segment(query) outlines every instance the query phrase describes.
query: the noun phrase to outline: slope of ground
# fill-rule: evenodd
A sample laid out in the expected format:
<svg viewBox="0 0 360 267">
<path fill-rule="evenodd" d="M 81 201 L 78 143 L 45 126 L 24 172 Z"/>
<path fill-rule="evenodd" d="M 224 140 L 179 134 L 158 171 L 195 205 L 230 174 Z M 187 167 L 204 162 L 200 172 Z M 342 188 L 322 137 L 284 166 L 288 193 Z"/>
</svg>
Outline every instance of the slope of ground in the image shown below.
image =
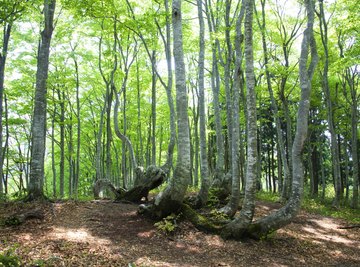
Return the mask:
<svg viewBox="0 0 360 267">
<path fill-rule="evenodd" d="M 215 266 L 360 266 L 360 228 L 346 229 L 337 228 L 347 224 L 345 221 L 302 212 L 295 221 L 266 240 L 258 241 L 249 240 L 241 242 L 233 241 L 224 241 L 218 236 L 204 233 L 195 229 L 188 223 L 182 222 L 178 231 L 173 236 L 167 236 L 158 232 L 153 222 L 136 214 L 137 206 L 129 204 L 115 203 L 108 201 L 95 201 L 91 202 L 69 202 L 50 204 L 0 204 L 0 219 L 12 213 L 31 208 L 35 205 L 44 210 L 46 215 L 44 220 L 30 219 L 20 226 L 0 227 L 0 253 L 12 248 L 16 248 L 15 252 L 21 259 L 25 266 L 162 266 L 190 266 L 202 266 L 206 267 Z M 262 202 L 258 204 L 257 215 L 264 215 L 279 206 Z"/>
</svg>

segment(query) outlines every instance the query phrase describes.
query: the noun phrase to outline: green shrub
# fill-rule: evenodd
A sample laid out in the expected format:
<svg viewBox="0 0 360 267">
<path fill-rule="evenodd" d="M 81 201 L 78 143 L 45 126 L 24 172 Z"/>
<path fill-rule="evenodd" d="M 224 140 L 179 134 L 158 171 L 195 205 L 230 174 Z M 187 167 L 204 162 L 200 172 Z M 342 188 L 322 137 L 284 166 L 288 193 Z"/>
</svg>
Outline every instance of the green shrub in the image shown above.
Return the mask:
<svg viewBox="0 0 360 267">
<path fill-rule="evenodd" d="M 0 267 L 19 267 L 21 266 L 21 262 L 20 258 L 16 253 L 16 246 L 14 246 L 9 249 L 1 253 L 0 254 Z"/>
<path fill-rule="evenodd" d="M 172 234 L 173 234 L 176 229 L 178 228 L 177 221 L 179 219 L 180 215 L 171 214 L 171 215 L 168 216 L 164 218 L 160 221 L 154 224 L 155 227 L 159 230 L 167 235 Z"/>
</svg>

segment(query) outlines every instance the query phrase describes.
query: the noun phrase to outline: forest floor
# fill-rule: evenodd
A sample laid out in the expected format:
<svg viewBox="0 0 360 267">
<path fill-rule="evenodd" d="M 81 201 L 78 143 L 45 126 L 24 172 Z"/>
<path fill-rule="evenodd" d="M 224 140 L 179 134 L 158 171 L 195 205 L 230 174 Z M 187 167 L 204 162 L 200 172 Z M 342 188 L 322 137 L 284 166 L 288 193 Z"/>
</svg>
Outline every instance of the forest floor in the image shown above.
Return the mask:
<svg viewBox="0 0 360 267">
<path fill-rule="evenodd" d="M 259 241 L 251 240 L 241 241 L 224 240 L 219 236 L 200 232 L 189 223 L 184 221 L 179 223 L 179 228 L 171 236 L 160 232 L 149 219 L 137 214 L 137 206 L 104 200 L 87 202 L 62 202 L 50 204 L 42 204 L 38 203 L 26 204 L 12 203 L 0 204 L 0 220 L 10 214 L 35 207 L 44 211 L 46 216 L 43 220 L 35 219 L 28 220 L 19 226 L 0 226 L 0 254 L 12 248 L 14 254 L 19 256 L 24 266 L 122 266 L 126 267 L 153 266 L 189 267 L 202 266 L 206 267 L 225 266 L 360 266 L 360 228 L 339 229 L 339 227 L 349 225 L 347 221 L 301 212 L 294 222 L 277 232 L 268 239 Z M 256 216 L 261 216 L 280 206 L 275 203 L 257 202 Z"/>
</svg>

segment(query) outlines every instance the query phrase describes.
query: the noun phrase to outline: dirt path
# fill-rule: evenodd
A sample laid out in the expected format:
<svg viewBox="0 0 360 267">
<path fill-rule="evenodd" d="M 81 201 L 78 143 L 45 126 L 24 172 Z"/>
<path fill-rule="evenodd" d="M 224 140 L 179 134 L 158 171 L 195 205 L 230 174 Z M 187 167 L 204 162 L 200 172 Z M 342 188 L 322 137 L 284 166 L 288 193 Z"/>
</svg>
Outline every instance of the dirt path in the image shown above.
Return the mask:
<svg viewBox="0 0 360 267">
<path fill-rule="evenodd" d="M 200 232 L 195 229 L 188 223 L 182 222 L 179 229 L 174 236 L 168 237 L 157 232 L 153 222 L 136 214 L 137 206 L 106 201 L 95 202 L 74 202 L 58 203 L 42 208 L 47 212 L 45 221 L 30 220 L 23 225 L 16 227 L 0 227 L 0 252 L 17 245 L 16 252 L 27 266 L 178 266 L 187 267 L 202 266 L 206 267 L 215 266 L 360 266 L 360 229 L 337 229 L 342 225 L 346 225 L 345 221 L 305 213 L 301 213 L 293 223 L 278 232 L 268 240 L 260 241 L 248 241 L 240 242 L 223 240 L 217 236 Z M 18 209 L 30 207 L 21 207 L 12 205 L 0 206 L 0 218 Z M 260 203 L 257 214 L 264 214 L 277 207 L 273 204 Z"/>
</svg>

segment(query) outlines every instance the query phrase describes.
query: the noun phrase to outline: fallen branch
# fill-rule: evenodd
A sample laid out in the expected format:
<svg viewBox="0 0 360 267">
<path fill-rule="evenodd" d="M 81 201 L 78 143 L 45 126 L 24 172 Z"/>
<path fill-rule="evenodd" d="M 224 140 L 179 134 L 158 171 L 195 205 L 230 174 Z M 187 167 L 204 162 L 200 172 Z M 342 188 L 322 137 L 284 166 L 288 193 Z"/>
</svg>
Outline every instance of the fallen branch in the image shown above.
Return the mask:
<svg viewBox="0 0 360 267">
<path fill-rule="evenodd" d="M 338 229 L 347 229 L 360 228 L 360 224 L 355 224 L 355 225 L 341 226 L 338 227 Z"/>
</svg>

